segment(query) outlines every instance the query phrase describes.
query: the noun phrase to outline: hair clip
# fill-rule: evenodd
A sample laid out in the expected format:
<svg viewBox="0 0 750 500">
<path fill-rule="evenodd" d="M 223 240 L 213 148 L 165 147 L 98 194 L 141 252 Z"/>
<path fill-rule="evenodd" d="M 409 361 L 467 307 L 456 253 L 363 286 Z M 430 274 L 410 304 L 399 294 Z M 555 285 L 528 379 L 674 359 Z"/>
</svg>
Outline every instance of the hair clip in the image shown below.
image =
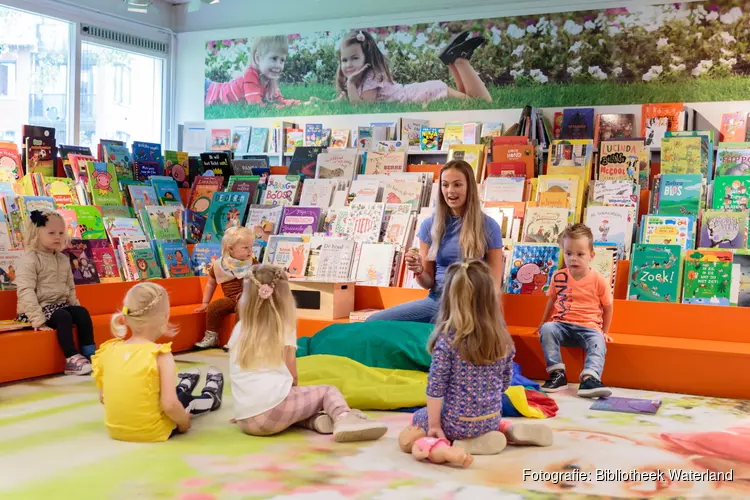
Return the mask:
<svg viewBox="0 0 750 500">
<path fill-rule="evenodd" d="M 41 211 L 37 210 L 30 211 L 30 220 L 38 227 L 44 227 L 48 221 L 48 216 L 44 215 Z"/>
<path fill-rule="evenodd" d="M 365 36 L 362 30 L 360 30 L 356 36 L 356 39 L 360 42 L 364 42 L 365 40 Z"/>
<path fill-rule="evenodd" d="M 464 262 L 463 264 L 462 262 L 462 267 L 466 268 L 467 269 L 469 268 L 469 264 L 468 262 Z"/>
<path fill-rule="evenodd" d="M 126 316 L 129 314 L 129 308 L 126 306 L 125 305 L 122 309 L 122 313 L 125 317 Z"/>
</svg>

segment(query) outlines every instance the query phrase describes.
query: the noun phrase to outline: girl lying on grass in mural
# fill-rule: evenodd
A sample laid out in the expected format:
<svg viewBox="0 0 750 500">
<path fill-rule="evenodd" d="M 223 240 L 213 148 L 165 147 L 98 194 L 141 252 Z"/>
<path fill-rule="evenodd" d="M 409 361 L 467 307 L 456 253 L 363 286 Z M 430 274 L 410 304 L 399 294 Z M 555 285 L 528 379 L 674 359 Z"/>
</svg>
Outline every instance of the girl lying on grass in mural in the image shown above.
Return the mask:
<svg viewBox="0 0 750 500">
<path fill-rule="evenodd" d="M 470 60 L 475 50 L 487 41 L 481 36 L 469 38 L 470 32 L 465 31 L 453 37 L 439 55 L 440 60 L 447 65 L 456 85 L 456 89 L 450 88 L 444 81 L 436 80 L 414 83 L 405 85 L 394 82 L 386 58 L 371 35 L 367 31 L 351 31 L 342 41 L 339 50 L 339 68 L 337 73 L 336 88 L 339 94 L 338 100 L 348 99 L 350 103 L 355 104 L 362 102 L 395 102 L 404 103 L 419 102 L 423 103 L 448 98 L 462 99 L 477 98 L 490 102 L 492 98 L 483 82 L 472 66 Z"/>
<path fill-rule="evenodd" d="M 205 86 L 205 102 L 206 106 L 215 104 L 246 103 L 260 106 L 273 105 L 279 108 L 300 104 L 298 100 L 284 99 L 280 91 L 278 82 L 284 69 L 285 63 L 288 56 L 288 38 L 284 36 L 269 36 L 255 38 L 250 55 L 250 65 L 245 73 L 229 82 L 219 83 L 206 79 Z"/>
</svg>

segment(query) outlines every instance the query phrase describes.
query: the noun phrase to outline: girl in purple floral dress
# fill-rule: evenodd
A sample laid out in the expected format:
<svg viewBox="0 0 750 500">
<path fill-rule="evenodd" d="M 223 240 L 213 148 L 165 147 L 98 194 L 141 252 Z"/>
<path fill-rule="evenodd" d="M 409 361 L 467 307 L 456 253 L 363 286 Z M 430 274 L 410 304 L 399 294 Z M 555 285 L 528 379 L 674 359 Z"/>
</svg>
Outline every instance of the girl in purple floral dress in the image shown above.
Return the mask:
<svg viewBox="0 0 750 500">
<path fill-rule="evenodd" d="M 552 433 L 548 427 L 540 424 L 512 423 L 502 419 L 502 395 L 511 383 L 513 360 L 515 348 L 502 316 L 493 278 L 487 264 L 480 260 L 472 260 L 468 262 L 452 264 L 448 269 L 436 327 L 427 344 L 432 357 L 427 386 L 427 406 L 414 414 L 412 424 L 402 432 L 398 440 L 403 450 L 411 451 L 411 443 L 421 437 L 427 436 L 454 442 L 453 446 L 461 447 L 471 454 L 496 454 L 502 451 L 507 443 L 546 446 L 552 445 Z"/>
</svg>

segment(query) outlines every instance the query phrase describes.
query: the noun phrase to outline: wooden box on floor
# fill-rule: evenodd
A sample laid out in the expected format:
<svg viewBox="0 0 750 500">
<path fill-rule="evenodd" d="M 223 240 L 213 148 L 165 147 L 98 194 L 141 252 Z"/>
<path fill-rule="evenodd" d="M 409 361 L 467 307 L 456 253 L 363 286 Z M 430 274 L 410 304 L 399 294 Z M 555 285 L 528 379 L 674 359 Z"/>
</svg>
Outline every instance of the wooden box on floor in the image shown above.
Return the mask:
<svg viewBox="0 0 750 500">
<path fill-rule="evenodd" d="M 354 310 L 355 287 L 353 282 L 324 282 L 300 280 L 294 280 L 290 282 L 290 287 L 297 303 L 298 316 L 306 318 L 331 320 L 344 318 L 348 318 L 350 313 Z"/>
</svg>

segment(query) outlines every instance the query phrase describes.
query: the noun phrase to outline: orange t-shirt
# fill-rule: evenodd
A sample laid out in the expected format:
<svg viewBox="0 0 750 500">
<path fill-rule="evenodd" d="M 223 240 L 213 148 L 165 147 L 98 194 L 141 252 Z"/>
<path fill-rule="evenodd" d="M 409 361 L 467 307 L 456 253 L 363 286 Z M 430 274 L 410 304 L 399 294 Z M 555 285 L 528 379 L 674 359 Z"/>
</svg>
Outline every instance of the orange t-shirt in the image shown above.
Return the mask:
<svg viewBox="0 0 750 500">
<path fill-rule="evenodd" d="M 563 269 L 556 272 L 552 277 L 547 295 L 555 299 L 552 321 L 570 323 L 601 331 L 603 323 L 602 308 L 613 303 L 613 299 L 610 285 L 604 277 L 593 269 L 584 277 L 576 281 L 570 274 L 568 269 Z"/>
</svg>

